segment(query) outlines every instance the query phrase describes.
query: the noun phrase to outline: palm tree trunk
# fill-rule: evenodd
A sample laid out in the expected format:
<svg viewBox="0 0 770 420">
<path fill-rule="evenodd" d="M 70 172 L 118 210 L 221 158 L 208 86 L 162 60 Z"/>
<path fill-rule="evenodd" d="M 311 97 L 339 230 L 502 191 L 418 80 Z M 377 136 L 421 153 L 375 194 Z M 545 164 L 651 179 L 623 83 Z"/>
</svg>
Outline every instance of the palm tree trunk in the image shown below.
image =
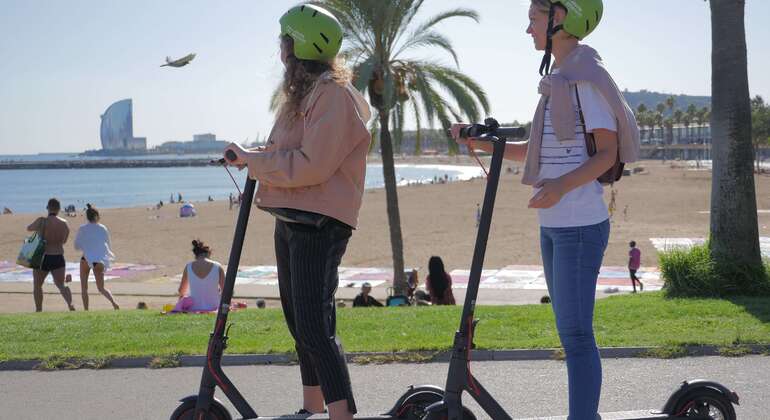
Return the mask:
<svg viewBox="0 0 770 420">
<path fill-rule="evenodd" d="M 745 0 L 711 0 L 712 40 L 712 95 L 713 107 L 711 123 L 712 131 L 713 164 L 710 241 L 712 254 L 717 264 L 725 267 L 738 264 L 741 268 L 754 269 L 762 265 L 758 236 L 758 225 L 754 178 L 752 168 L 754 153 L 751 140 L 751 112 L 747 73 L 747 57 L 744 20 Z M 724 278 L 724 285 L 744 283 L 745 279 Z"/>
<path fill-rule="evenodd" d="M 387 211 L 389 224 L 393 263 L 394 275 L 393 283 L 395 295 L 406 295 L 406 283 L 404 271 L 403 244 L 399 210 L 394 162 L 393 150 L 389 128 L 389 112 L 383 109 L 379 110 L 380 126 L 380 140 L 381 156 L 383 164 L 383 172 L 386 194 Z"/>
</svg>

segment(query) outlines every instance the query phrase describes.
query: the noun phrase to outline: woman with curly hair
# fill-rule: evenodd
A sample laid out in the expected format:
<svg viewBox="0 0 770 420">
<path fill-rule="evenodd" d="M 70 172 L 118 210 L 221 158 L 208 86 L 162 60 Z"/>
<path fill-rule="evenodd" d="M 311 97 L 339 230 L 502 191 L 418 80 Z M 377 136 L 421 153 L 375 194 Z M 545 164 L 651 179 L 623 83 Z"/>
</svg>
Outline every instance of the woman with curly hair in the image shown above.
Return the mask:
<svg viewBox="0 0 770 420">
<path fill-rule="evenodd" d="M 300 412 L 323 413 L 325 401 L 332 419 L 351 419 L 356 408 L 342 346 L 337 336 L 334 296 L 338 283 L 338 268 L 353 230 L 357 225 L 364 188 L 367 153 L 371 139 L 367 126 L 371 111 L 362 94 L 350 84 L 350 75 L 336 58 L 342 41 L 342 28 L 337 19 L 325 9 L 309 4 L 291 8 L 281 19 L 281 59 L 285 66 L 283 89 L 284 102 L 279 111 L 265 149 L 246 150 L 233 143 L 224 152 L 233 151 L 238 158 L 229 164 L 248 168 L 249 177 L 260 181 L 254 204 L 276 217 L 275 245 L 281 300 L 286 321 L 295 340 L 303 387 L 303 407 Z"/>
</svg>

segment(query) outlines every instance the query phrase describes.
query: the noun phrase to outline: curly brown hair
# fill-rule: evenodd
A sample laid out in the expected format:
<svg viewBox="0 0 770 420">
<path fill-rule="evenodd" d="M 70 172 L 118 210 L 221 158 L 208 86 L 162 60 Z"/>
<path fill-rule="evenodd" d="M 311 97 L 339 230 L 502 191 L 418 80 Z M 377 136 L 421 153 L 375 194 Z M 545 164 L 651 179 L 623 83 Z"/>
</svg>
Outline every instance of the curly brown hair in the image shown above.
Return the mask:
<svg viewBox="0 0 770 420">
<path fill-rule="evenodd" d="M 290 36 L 284 35 L 280 38 L 282 50 L 290 51 L 287 57 L 282 87 L 282 95 L 279 115 L 286 114 L 291 118 L 302 116 L 301 105 L 303 100 L 311 91 L 319 77 L 326 72 L 331 72 L 331 78 L 339 84 L 343 85 L 351 80 L 351 72 L 345 67 L 343 62 L 339 57 L 330 62 L 298 59 L 293 53 L 294 47 L 294 41 Z"/>
</svg>

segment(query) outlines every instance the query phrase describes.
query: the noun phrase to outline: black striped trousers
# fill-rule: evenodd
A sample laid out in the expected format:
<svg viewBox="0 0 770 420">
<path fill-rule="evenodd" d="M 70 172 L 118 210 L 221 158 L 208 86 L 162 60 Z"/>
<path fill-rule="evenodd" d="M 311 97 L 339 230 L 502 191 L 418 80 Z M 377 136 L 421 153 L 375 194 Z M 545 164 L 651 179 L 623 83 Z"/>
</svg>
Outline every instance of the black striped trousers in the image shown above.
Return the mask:
<svg viewBox="0 0 770 420">
<path fill-rule="evenodd" d="M 334 295 L 338 284 L 338 268 L 352 232 L 349 226 L 332 219 L 321 228 L 276 220 L 275 236 L 275 246 L 281 303 L 288 327 L 294 339 L 299 361 L 303 386 L 321 386 L 326 404 L 347 399 L 350 413 L 357 413 L 343 348 L 336 334 L 336 316 Z"/>
</svg>

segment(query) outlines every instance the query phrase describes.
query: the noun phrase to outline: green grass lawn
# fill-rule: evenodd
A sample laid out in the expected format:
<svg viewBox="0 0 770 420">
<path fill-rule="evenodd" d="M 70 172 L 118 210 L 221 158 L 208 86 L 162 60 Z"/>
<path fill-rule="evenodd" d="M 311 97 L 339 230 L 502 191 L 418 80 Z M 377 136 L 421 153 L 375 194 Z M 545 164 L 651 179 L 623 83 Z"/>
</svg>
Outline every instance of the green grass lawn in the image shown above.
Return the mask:
<svg viewBox="0 0 770 420">
<path fill-rule="evenodd" d="M 92 359 L 144 356 L 166 356 L 184 354 L 204 354 L 215 315 L 161 315 L 154 312 L 130 310 L 118 311 L 0 315 L 0 360 L 17 360 L 63 358 Z M 595 321 L 597 339 L 600 347 L 633 346 L 674 346 L 683 344 L 727 346 L 737 343 L 770 344 L 770 298 L 698 299 L 665 299 L 659 292 L 639 295 L 614 296 L 597 302 Z M 347 352 L 370 352 L 448 350 L 458 325 L 462 307 L 363 308 L 338 309 L 338 329 Z M 479 349 L 524 349 L 560 347 L 549 305 L 529 305 L 525 306 L 483 306 L 477 308 L 476 315 L 481 321 L 477 328 L 476 343 Z M 235 311 L 229 318 L 233 325 L 228 353 L 293 353 L 293 344 L 279 309 Z"/>
</svg>

